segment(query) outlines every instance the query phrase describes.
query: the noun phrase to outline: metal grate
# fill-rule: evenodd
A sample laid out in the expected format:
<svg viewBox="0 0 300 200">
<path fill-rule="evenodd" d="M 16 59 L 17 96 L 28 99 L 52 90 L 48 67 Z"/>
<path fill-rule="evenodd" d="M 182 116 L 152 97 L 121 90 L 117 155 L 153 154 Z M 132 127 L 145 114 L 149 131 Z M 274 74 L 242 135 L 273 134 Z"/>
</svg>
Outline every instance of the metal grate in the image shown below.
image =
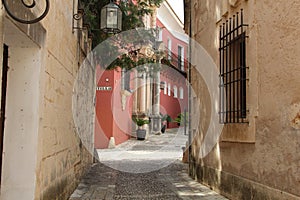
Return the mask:
<svg viewBox="0 0 300 200">
<path fill-rule="evenodd" d="M 185 71 L 187 69 L 188 63 L 187 59 L 182 59 L 182 58 L 179 53 L 178 55 L 177 53 L 177 55 L 167 48 L 165 46 L 165 55 L 167 55 L 165 59 L 167 59 L 170 63 L 170 64 L 176 68 L 181 71 Z"/>
<path fill-rule="evenodd" d="M 247 123 L 247 114 L 248 112 L 246 106 L 247 75 L 246 56 L 246 39 L 245 26 L 249 26 L 243 22 L 243 9 L 240 14 L 239 12 L 220 26 L 220 47 L 219 49 L 220 67 L 220 122 L 225 124 L 230 123 Z"/>
</svg>

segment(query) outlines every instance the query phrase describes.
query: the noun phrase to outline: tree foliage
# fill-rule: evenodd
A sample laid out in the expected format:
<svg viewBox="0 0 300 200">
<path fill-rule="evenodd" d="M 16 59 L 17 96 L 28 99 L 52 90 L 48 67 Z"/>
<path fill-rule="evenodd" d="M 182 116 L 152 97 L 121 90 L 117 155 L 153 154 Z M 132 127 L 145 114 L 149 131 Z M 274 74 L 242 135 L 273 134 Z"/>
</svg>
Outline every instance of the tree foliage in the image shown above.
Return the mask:
<svg viewBox="0 0 300 200">
<path fill-rule="evenodd" d="M 151 58 L 145 58 L 133 59 L 132 55 L 136 53 L 136 44 L 140 42 L 137 40 L 137 36 L 145 41 L 153 41 L 153 30 L 145 31 L 137 31 L 137 28 L 141 28 L 145 27 L 142 20 L 145 15 L 151 15 L 154 7 L 159 7 L 164 0 L 117 0 L 117 4 L 118 4 L 122 12 L 122 31 L 132 30 L 135 29 L 137 34 L 130 34 L 119 36 L 120 38 L 111 34 L 105 33 L 99 29 L 101 18 L 101 8 L 108 4 L 111 1 L 107 0 L 80 0 L 80 6 L 84 11 L 84 22 L 90 26 L 90 34 L 92 34 L 93 40 L 92 44 L 94 49 L 98 44 L 104 41 L 113 36 L 115 38 L 113 42 L 106 44 L 105 49 L 100 50 L 100 52 L 97 52 L 99 60 L 97 61 L 100 65 L 106 69 L 113 69 L 117 67 L 117 66 L 128 70 L 141 65 L 148 63 L 153 63 L 156 61 Z M 106 62 L 112 57 L 117 54 L 120 55 L 116 52 L 126 52 L 119 56 L 108 65 Z M 124 41 L 133 41 L 125 44 L 121 43 Z"/>
<path fill-rule="evenodd" d="M 101 8 L 111 2 L 108 0 L 80 0 L 80 8 L 84 10 L 84 23 L 90 25 L 90 34 L 92 34 L 93 41 L 92 43 L 94 48 L 99 44 L 107 39 L 112 37 L 116 37 L 114 41 L 106 45 L 105 49 L 99 50 L 101 52 L 97 52 L 99 60 L 96 61 L 103 67 L 107 69 L 113 69 L 118 66 L 122 68 L 129 69 L 147 63 L 151 63 L 156 62 L 150 58 L 140 58 L 137 60 L 132 59 L 132 53 L 136 53 L 136 48 L 135 43 L 138 43 L 136 37 L 137 35 L 145 41 L 149 41 L 153 40 L 153 31 L 146 32 L 144 31 L 136 31 L 136 34 L 129 34 L 120 38 L 111 34 L 105 33 L 99 29 L 101 18 Z M 122 31 L 132 30 L 135 29 L 145 27 L 143 23 L 143 16 L 147 15 L 151 15 L 154 7 L 159 7 L 164 0 L 116 0 L 116 2 L 119 6 L 122 12 Z M 116 53 L 121 51 L 125 53 L 114 60 L 107 66 L 106 61 L 113 57 Z M 136 41 L 131 43 L 122 44 L 122 41 Z"/>
<path fill-rule="evenodd" d="M 144 27 L 142 19 L 143 16 L 152 14 L 152 7 L 159 7 L 164 0 L 118 0 L 117 3 L 122 11 L 122 31 L 130 30 L 139 27 Z M 84 23 L 89 24 L 91 28 L 90 30 L 93 37 L 93 47 L 97 46 L 98 44 L 106 39 L 112 35 L 103 32 L 99 30 L 99 26 L 101 19 L 101 8 L 108 4 L 111 1 L 107 0 L 80 0 L 80 8 L 84 10 Z"/>
</svg>

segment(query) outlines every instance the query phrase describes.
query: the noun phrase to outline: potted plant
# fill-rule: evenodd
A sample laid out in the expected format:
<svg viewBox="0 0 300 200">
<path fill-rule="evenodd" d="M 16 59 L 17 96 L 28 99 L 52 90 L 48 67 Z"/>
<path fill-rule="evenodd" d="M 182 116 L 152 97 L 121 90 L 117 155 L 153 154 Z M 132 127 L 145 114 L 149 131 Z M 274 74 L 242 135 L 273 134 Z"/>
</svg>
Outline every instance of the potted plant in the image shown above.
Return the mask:
<svg viewBox="0 0 300 200">
<path fill-rule="evenodd" d="M 142 127 L 146 124 L 149 124 L 149 120 L 144 118 L 142 118 L 134 117 L 133 120 L 136 124 L 138 127 L 137 131 L 136 132 L 138 141 L 139 140 L 144 140 L 146 136 L 146 130 Z"/>
<path fill-rule="evenodd" d="M 161 117 L 162 126 L 161 131 L 163 133 L 164 133 L 167 127 L 167 124 L 172 121 L 172 117 L 171 119 L 170 115 L 166 114 L 164 115 L 160 113 Z"/>
<path fill-rule="evenodd" d="M 179 113 L 175 119 L 174 118 L 173 122 L 176 122 L 178 126 L 183 125 L 184 125 L 184 121 L 185 121 L 185 125 L 187 125 L 188 121 L 188 118 L 187 113 Z"/>
</svg>

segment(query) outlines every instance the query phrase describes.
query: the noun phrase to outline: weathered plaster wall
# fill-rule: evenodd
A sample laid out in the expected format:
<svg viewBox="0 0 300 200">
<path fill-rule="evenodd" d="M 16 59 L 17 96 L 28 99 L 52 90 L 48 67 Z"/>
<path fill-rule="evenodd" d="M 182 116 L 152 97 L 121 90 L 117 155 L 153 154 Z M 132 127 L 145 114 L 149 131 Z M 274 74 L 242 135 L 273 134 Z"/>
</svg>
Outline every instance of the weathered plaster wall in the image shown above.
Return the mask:
<svg viewBox="0 0 300 200">
<path fill-rule="evenodd" d="M 200 180 L 234 199 L 248 199 L 252 198 L 259 199 L 300 199 L 299 187 L 300 177 L 300 152 L 299 143 L 300 139 L 299 126 L 299 85 L 300 45 L 300 40 L 298 36 L 300 32 L 298 14 L 300 7 L 299 1 L 247 1 L 243 0 L 231 1 L 201 1 L 193 0 L 192 5 L 192 24 L 192 35 L 210 54 L 218 66 L 218 26 L 243 7 L 245 22 L 249 24 L 247 30 L 247 66 L 249 66 L 248 77 L 248 89 L 247 106 L 249 110 L 249 124 L 230 126 L 226 125 L 222 135 L 221 141 L 207 157 L 199 160 L 198 151 L 203 135 L 197 134 L 193 148 L 193 161 L 191 165 L 191 173 Z M 206 91 L 195 72 L 192 79 L 194 89 L 200 94 Z M 204 130 L 208 123 L 203 115 L 205 110 L 209 109 L 209 103 L 203 102 L 200 107 L 202 116 L 199 128 Z M 205 101 L 210 102 L 200 97 Z"/>
<path fill-rule="evenodd" d="M 258 51 L 257 56 L 259 89 L 259 101 L 257 129 L 257 139 L 260 145 L 258 152 L 262 154 L 261 162 L 254 162 L 259 165 L 257 173 L 261 182 L 284 191 L 300 196 L 299 184 L 300 182 L 300 173 L 299 169 L 300 163 L 300 132 L 297 126 L 297 117 L 300 110 L 298 106 L 300 101 L 299 87 L 300 83 L 299 77 L 300 73 L 299 67 L 300 63 L 299 54 L 300 56 L 300 28 L 299 15 L 300 3 L 297 1 L 281 1 L 283 0 L 272 3 L 268 1 L 257 1 L 256 10 L 256 17 L 258 26 L 257 41 Z"/>
<path fill-rule="evenodd" d="M 28 156 L 31 155 L 36 155 L 37 149 L 37 143 L 39 111 L 39 107 L 36 106 L 39 100 L 39 89 L 38 91 L 39 83 L 34 81 L 38 79 L 40 72 L 41 71 L 36 69 L 40 66 L 40 54 L 39 49 L 35 47 L 22 47 L 9 49 L 9 55 L 10 61 L 9 63 L 10 69 L 8 73 L 6 104 L 5 123 L 2 173 L 1 192 L 1 200 L 21 198 L 28 199 L 34 199 L 35 183 L 35 176 L 36 156 Z"/>
</svg>

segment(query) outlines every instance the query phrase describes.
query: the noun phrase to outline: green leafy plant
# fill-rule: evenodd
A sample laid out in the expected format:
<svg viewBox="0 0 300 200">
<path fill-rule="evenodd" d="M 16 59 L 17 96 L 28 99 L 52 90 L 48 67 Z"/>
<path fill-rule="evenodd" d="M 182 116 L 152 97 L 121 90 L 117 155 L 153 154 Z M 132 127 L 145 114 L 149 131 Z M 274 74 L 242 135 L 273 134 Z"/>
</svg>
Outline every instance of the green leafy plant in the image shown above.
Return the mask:
<svg viewBox="0 0 300 200">
<path fill-rule="evenodd" d="M 149 124 L 151 122 L 148 120 L 143 118 L 133 117 L 133 120 L 137 125 L 138 126 L 140 127 L 146 124 Z"/>
<path fill-rule="evenodd" d="M 172 120 L 171 116 L 167 114 L 164 115 L 160 113 L 161 117 L 161 121 L 164 122 L 164 121 L 171 122 Z"/>
<path fill-rule="evenodd" d="M 155 60 L 150 58 L 141 58 L 137 61 L 134 61 L 129 55 L 125 54 L 123 54 L 123 55 L 114 60 L 106 69 L 114 69 L 118 66 L 124 69 L 129 70 L 138 66 L 142 66 L 146 64 L 153 63 L 155 62 Z M 140 68 L 141 69 L 140 67 L 138 70 L 138 72 Z"/>
<path fill-rule="evenodd" d="M 175 122 L 179 124 L 184 124 L 184 120 L 185 121 L 187 125 L 188 121 L 188 114 L 187 111 L 184 115 L 184 113 L 179 113 L 175 119 L 173 119 L 173 122 Z M 185 120 L 184 118 L 185 116 Z"/>
</svg>

